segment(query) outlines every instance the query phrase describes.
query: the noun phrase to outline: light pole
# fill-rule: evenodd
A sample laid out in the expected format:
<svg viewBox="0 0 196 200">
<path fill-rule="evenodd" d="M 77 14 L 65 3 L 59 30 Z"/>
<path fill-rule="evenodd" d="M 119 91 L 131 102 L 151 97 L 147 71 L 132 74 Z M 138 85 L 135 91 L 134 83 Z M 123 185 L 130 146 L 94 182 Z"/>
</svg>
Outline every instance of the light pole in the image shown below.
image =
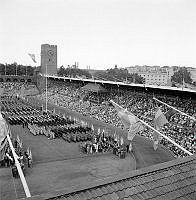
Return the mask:
<svg viewBox="0 0 196 200">
<path fill-rule="evenodd" d="M 17 64 L 16 66 L 16 77 L 17 75 Z"/>
<path fill-rule="evenodd" d="M 5 65 L 5 74 L 6 76 L 6 71 L 7 63 Z"/>
<path fill-rule="evenodd" d="M 46 72 L 45 70 L 46 76 L 46 114 L 47 112 L 47 63 L 46 66 Z"/>
</svg>

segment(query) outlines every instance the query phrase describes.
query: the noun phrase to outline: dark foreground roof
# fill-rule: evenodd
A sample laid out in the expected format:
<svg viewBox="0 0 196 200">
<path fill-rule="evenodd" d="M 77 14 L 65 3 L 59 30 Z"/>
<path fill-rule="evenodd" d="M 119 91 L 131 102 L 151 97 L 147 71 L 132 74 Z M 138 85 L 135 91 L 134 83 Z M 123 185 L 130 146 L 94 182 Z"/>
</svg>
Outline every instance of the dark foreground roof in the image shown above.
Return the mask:
<svg viewBox="0 0 196 200">
<path fill-rule="evenodd" d="M 44 194 L 27 199 L 29 200 L 41 200 L 45 199 L 68 200 L 83 200 L 87 199 L 92 200 L 135 200 L 144 200 L 148 199 L 155 200 L 172 200 L 177 199 L 186 200 L 196 200 L 196 154 L 185 158 L 177 159 L 171 161 L 156 165 L 150 167 L 132 171 L 128 173 L 114 177 L 107 178 L 96 182 L 83 184 L 68 188 L 63 191 L 58 191 Z"/>
</svg>

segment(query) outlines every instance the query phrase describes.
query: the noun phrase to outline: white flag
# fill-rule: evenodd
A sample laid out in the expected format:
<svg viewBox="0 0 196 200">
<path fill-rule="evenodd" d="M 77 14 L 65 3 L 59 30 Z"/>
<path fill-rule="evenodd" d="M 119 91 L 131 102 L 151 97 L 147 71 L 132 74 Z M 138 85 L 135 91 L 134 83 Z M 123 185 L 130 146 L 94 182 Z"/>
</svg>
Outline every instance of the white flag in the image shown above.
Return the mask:
<svg viewBox="0 0 196 200">
<path fill-rule="evenodd" d="M 27 54 L 30 56 L 34 63 L 36 63 L 35 56 L 35 54 L 29 54 L 31 53 Z"/>
</svg>

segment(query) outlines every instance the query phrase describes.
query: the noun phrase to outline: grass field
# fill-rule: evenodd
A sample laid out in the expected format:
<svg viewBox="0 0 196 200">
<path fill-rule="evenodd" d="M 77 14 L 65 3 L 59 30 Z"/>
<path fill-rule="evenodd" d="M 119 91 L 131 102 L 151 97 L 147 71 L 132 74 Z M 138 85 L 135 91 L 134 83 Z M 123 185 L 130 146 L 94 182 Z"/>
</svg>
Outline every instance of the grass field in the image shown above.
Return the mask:
<svg viewBox="0 0 196 200">
<path fill-rule="evenodd" d="M 26 170 L 26 179 L 32 196 L 57 190 L 62 190 L 71 186 L 89 182 L 92 182 L 132 170 L 145 167 L 164 162 L 174 159 L 171 153 L 162 146 L 159 147 L 157 151 L 153 151 L 152 142 L 143 137 L 137 136 L 134 138 L 133 145 L 133 154 L 127 154 L 126 159 L 121 159 L 111 153 L 87 155 L 80 152 L 78 147 L 78 143 L 68 143 L 61 139 L 49 140 L 44 136 L 33 136 L 25 127 L 23 130 L 22 126 L 12 126 L 11 129 L 14 136 L 19 135 L 23 142 L 25 147 L 30 147 L 33 155 L 33 167 Z M 0 200 L 10 200 L 25 197 L 23 189 L 19 179 L 13 179 L 11 175 L 11 170 L 6 168 L 0 168 Z M 120 129 L 96 120 L 89 117 L 85 117 L 79 114 L 66 109 L 55 106 L 56 112 L 63 113 L 85 120 L 94 125 L 95 129 L 100 128 L 107 128 L 109 132 L 115 131 L 120 134 L 124 134 L 124 131 Z"/>
</svg>

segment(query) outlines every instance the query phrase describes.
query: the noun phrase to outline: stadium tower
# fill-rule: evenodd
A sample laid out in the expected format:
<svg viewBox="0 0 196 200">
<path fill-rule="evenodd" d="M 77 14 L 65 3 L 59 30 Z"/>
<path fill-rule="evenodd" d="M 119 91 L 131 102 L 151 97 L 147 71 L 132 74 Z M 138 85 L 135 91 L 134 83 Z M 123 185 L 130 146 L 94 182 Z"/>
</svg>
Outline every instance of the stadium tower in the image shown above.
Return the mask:
<svg viewBox="0 0 196 200">
<path fill-rule="evenodd" d="M 47 74 L 52 75 L 57 75 L 57 45 L 42 44 L 41 47 L 41 72 L 42 74 L 46 74 L 47 71 Z M 47 70 L 46 68 L 47 66 Z"/>
</svg>

